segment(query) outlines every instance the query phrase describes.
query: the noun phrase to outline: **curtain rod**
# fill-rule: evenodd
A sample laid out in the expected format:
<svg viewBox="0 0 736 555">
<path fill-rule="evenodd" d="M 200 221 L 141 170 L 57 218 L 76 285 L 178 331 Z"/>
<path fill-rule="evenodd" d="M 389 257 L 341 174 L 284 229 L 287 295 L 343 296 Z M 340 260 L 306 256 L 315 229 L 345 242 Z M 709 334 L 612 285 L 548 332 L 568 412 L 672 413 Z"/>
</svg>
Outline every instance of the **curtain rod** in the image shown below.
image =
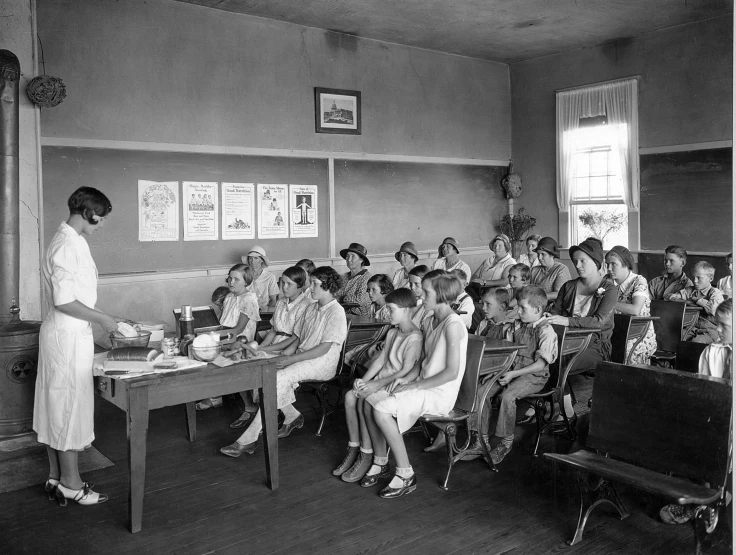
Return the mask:
<svg viewBox="0 0 736 555">
<path fill-rule="evenodd" d="M 585 87 L 608 84 L 635 79 L 638 81 L 641 79 L 641 75 L 634 75 L 632 76 L 609 80 L 601 82 L 590 83 L 576 86 L 558 89 L 555 90 L 556 93 L 561 92 L 572 90 Z"/>
</svg>

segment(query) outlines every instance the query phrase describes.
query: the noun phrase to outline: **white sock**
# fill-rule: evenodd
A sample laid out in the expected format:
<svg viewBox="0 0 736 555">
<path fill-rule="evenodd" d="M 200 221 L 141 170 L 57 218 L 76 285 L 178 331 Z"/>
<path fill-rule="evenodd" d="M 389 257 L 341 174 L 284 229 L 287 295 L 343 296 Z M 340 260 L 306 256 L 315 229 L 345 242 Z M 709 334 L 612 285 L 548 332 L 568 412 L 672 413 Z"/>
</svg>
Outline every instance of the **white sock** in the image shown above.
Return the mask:
<svg viewBox="0 0 736 555">
<path fill-rule="evenodd" d="M 284 425 L 292 422 L 302 414 L 294 408 L 293 404 L 290 404 L 281 408 L 285 418 L 284 421 Z"/>
<path fill-rule="evenodd" d="M 571 418 L 575 413 L 572 404 L 571 399 L 571 395 L 567 394 L 568 395 L 564 395 L 563 402 L 564 400 L 564 407 L 565 413 L 568 418 Z"/>
<path fill-rule="evenodd" d="M 360 443 L 358 442 L 349 441 L 349 447 L 359 447 L 360 445 Z"/>
<path fill-rule="evenodd" d="M 258 435 L 262 428 L 262 424 L 260 416 L 260 408 L 254 416 L 250 425 L 246 431 L 238 438 L 237 443 L 241 445 L 247 445 L 253 443 L 258 440 Z"/>
<path fill-rule="evenodd" d="M 360 450 L 363 453 L 368 455 L 369 454 L 373 454 L 373 452 L 372 448 L 368 449 L 361 447 Z"/>
<path fill-rule="evenodd" d="M 413 468 L 410 466 L 406 468 L 401 468 L 397 467 L 394 476 L 389 484 L 389 487 L 396 488 L 402 487 L 404 483 L 401 478 L 407 479 L 414 475 Z"/>
</svg>

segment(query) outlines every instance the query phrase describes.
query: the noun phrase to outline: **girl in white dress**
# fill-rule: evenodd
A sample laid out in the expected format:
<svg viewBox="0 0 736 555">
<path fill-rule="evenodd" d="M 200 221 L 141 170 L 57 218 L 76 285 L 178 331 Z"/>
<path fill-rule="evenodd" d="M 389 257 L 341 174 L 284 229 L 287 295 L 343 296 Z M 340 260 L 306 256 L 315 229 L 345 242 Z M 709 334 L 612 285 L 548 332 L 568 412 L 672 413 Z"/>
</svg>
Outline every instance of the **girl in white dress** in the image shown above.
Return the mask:
<svg viewBox="0 0 736 555">
<path fill-rule="evenodd" d="M 33 426 L 39 443 L 46 444 L 50 467 L 49 476 L 45 488 L 50 500 L 56 498 L 61 505 L 66 505 L 68 498 L 82 505 L 90 505 L 107 501 L 107 496 L 91 490 L 90 485 L 80 478 L 78 466 L 78 453 L 91 444 L 94 439 L 93 340 L 92 323 L 97 323 L 108 333 L 117 330 L 117 322 L 126 320 L 108 314 L 95 308 L 97 297 L 97 270 L 88 245 L 82 235 L 90 235 L 103 227 L 106 217 L 112 209 L 109 199 L 97 189 L 82 186 L 72 194 L 68 201 L 70 215 L 67 221 L 60 225 L 46 252 L 42 268 L 42 285 L 44 289 L 45 315 L 40 331 L 38 369 L 35 391 Z"/>
<path fill-rule="evenodd" d="M 333 471 L 333 475 L 340 476 L 344 482 L 355 482 L 361 480 L 372 465 L 373 457 L 372 443 L 363 414 L 365 399 L 397 379 L 407 375 L 421 356 L 422 348 L 422 333 L 412 321 L 411 316 L 417 302 L 416 298 L 407 288 L 401 288 L 389 293 L 386 297 L 386 302 L 390 315 L 390 323 L 395 326 L 387 334 L 384 347 L 370 364 L 363 378 L 356 379 L 351 390 L 345 394 L 345 410 L 349 436 L 348 452 L 342 463 Z M 372 486 L 379 475 L 372 476 L 373 483 L 361 482 L 362 487 Z"/>
<path fill-rule="evenodd" d="M 460 281 L 442 270 L 427 273 L 422 282 L 426 308 L 433 311 L 433 316 L 424 320 L 424 358 L 405 377 L 397 379 L 384 389 L 373 394 L 368 399 L 365 414 L 374 449 L 374 462 L 367 475 L 389 476 L 387 446 L 393 450 L 396 463 L 396 473 L 389 485 L 380 492 L 382 498 L 394 498 L 416 490 L 417 480 L 409 461 L 402 433 L 411 428 L 420 416 L 427 414 L 447 415 L 455 404 L 465 369 L 468 334 L 463 322 L 450 306 L 463 291 Z"/>
</svg>

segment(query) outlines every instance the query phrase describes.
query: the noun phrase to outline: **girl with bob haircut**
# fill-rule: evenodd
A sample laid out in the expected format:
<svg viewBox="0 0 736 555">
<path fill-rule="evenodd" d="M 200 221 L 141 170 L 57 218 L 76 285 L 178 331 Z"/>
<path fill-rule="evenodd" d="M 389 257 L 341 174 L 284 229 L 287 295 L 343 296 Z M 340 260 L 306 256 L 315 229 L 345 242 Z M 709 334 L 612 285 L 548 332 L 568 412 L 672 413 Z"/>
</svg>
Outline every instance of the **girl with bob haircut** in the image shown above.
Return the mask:
<svg viewBox="0 0 736 555">
<path fill-rule="evenodd" d="M 360 480 L 363 487 L 369 487 L 375 484 L 379 477 L 381 464 L 374 464 L 372 442 L 365 420 L 364 409 L 366 399 L 395 380 L 408 374 L 420 358 L 422 349 L 422 333 L 412 321 L 411 316 L 416 303 L 416 297 L 407 289 L 401 288 L 389 293 L 386 298 L 386 305 L 389 310 L 392 327 L 386 337 L 384 348 L 371 363 L 362 379 L 356 379 L 351 390 L 345 396 L 345 409 L 349 435 L 348 453 L 342 463 L 333 471 L 333 475 L 340 476 L 344 482 L 355 482 Z M 373 473 L 366 474 L 372 469 Z"/>
<path fill-rule="evenodd" d="M 459 279 L 441 270 L 427 273 L 422 282 L 426 308 L 433 311 L 433 316 L 424 320 L 424 359 L 405 376 L 394 380 L 388 387 L 371 395 L 367 400 L 366 420 L 374 448 L 374 464 L 380 468 L 368 470 L 370 475 L 377 474 L 379 478 L 389 476 L 387 446 L 392 449 L 396 463 L 395 475 L 389 484 L 380 493 L 381 498 L 395 498 L 414 491 L 417 486 L 417 480 L 408 457 L 402 433 L 411 428 L 420 416 L 430 413 L 441 415 L 449 414 L 455 404 L 465 369 L 468 333 L 461 319 L 452 309 L 450 305 L 461 293 L 463 289 Z"/>
<path fill-rule="evenodd" d="M 95 440 L 94 430 L 93 341 L 92 323 L 98 323 L 107 334 L 116 331 L 118 322 L 132 322 L 106 313 L 96 308 L 97 296 L 97 269 L 84 235 L 90 235 L 101 229 L 112 208 L 109 199 L 99 190 L 89 187 L 80 187 L 68 198 L 69 218 L 62 222 L 47 249 L 41 266 L 44 307 L 44 318 L 39 335 L 38 371 L 35 386 L 33 425 L 39 443 L 45 444 L 49 461 L 49 475 L 44 487 L 49 500 L 56 499 L 63 507 L 69 498 L 81 505 L 92 505 L 104 502 L 108 497 L 92 490 L 90 484 L 81 480 L 77 455 Z"/>
<path fill-rule="evenodd" d="M 311 276 L 311 284 L 312 298 L 316 301 L 308 305 L 302 318 L 295 326 L 292 337 L 279 343 L 281 356 L 274 360 L 278 369 L 277 378 L 277 407 L 284 413 L 284 421 L 279 429 L 278 438 L 285 438 L 295 429 L 303 427 L 305 418 L 292 406 L 295 401 L 294 391 L 301 381 L 313 380 L 323 381 L 328 380 L 335 375 L 342 345 L 347 337 L 347 320 L 344 310 L 334 297 L 340 287 L 340 275 L 331 267 L 324 266 L 316 269 Z M 262 423 L 258 410 L 248 428 L 236 442 L 220 449 L 223 454 L 232 457 L 238 457 L 244 452 L 250 454 L 255 452 Z"/>
</svg>

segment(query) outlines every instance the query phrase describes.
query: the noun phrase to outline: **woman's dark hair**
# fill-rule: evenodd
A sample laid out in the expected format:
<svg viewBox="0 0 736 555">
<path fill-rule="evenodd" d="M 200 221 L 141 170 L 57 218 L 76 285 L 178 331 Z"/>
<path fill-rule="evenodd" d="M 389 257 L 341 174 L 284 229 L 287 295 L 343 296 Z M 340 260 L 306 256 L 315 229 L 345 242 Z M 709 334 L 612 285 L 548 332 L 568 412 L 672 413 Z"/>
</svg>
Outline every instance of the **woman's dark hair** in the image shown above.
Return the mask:
<svg viewBox="0 0 736 555">
<path fill-rule="evenodd" d="M 456 300 L 459 295 L 463 292 L 463 286 L 459 278 L 443 270 L 431 270 L 424 276 L 423 281 L 429 281 L 436 294 L 436 299 L 438 303 L 450 304 Z"/>
<path fill-rule="evenodd" d="M 429 268 L 425 265 L 416 265 L 411 271 L 410 269 L 409 275 L 411 276 L 415 276 L 421 278 L 422 278 L 429 272 Z"/>
<path fill-rule="evenodd" d="M 295 265 L 305 270 L 310 277 L 316 268 L 315 264 L 309 259 L 301 259 Z"/>
<path fill-rule="evenodd" d="M 373 283 L 377 283 L 379 287 L 381 294 L 385 296 L 389 293 L 394 290 L 393 284 L 386 274 L 375 274 L 368 280 L 367 284 Z"/>
<path fill-rule="evenodd" d="M 221 304 L 225 297 L 230 293 L 230 289 L 225 286 L 220 286 L 213 291 L 211 298 L 211 302 Z"/>
<path fill-rule="evenodd" d="M 390 303 L 395 305 L 400 308 L 412 308 L 417 306 L 417 300 L 414 294 L 407 288 L 400 288 L 392 291 L 387 294 L 385 299 L 387 304 Z"/>
<path fill-rule="evenodd" d="M 71 215 L 77 214 L 81 215 L 88 222 L 93 225 L 97 225 L 97 223 L 92 216 L 104 217 L 112 211 L 112 206 L 109 200 L 103 193 L 96 189 L 91 187 L 80 187 L 68 198 L 68 207 Z"/>
<path fill-rule="evenodd" d="M 253 282 L 253 276 L 251 268 L 247 264 L 239 263 L 230 268 L 228 274 L 231 272 L 236 271 L 240 272 L 244 279 L 245 285 L 248 286 Z"/>
<path fill-rule="evenodd" d="M 282 275 L 288 278 L 296 284 L 299 289 L 303 288 L 307 282 L 308 276 L 307 272 L 304 268 L 297 266 L 293 266 L 284 270 Z"/>
<path fill-rule="evenodd" d="M 318 279 L 321 283 L 321 288 L 326 291 L 328 291 L 334 296 L 341 287 L 341 277 L 333 267 L 329 266 L 322 266 L 315 269 L 310 276 L 314 279 Z"/>
</svg>

